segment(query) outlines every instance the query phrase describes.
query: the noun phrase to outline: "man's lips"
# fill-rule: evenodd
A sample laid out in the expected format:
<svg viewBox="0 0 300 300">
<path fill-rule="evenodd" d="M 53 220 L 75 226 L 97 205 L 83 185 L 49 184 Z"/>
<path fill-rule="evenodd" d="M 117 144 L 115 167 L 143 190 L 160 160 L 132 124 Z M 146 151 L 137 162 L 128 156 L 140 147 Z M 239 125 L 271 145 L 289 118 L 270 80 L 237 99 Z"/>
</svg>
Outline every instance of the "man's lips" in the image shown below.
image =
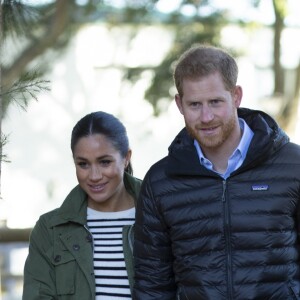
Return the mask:
<svg viewBox="0 0 300 300">
<path fill-rule="evenodd" d="M 205 130 L 203 131 L 209 130 L 207 131 L 212 130 L 214 130 L 218 127 L 217 126 L 213 127 L 202 128 L 199 130 Z"/>
<path fill-rule="evenodd" d="M 202 127 L 198 126 L 197 129 L 197 130 L 201 131 L 205 133 L 212 133 L 216 131 L 219 127 L 219 125 L 213 125 L 211 126 Z"/>
</svg>

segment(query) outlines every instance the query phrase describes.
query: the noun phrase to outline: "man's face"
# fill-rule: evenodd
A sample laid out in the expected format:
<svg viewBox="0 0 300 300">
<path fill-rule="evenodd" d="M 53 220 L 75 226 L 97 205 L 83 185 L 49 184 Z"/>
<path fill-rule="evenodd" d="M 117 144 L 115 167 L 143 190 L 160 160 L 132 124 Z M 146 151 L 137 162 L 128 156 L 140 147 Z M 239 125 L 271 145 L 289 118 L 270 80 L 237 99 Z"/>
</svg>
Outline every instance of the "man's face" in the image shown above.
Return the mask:
<svg viewBox="0 0 300 300">
<path fill-rule="evenodd" d="M 230 143 L 236 140 L 240 133 L 237 114 L 237 109 L 241 103 L 242 93 L 241 87 L 236 86 L 234 90 L 230 92 L 225 87 L 222 79 L 219 73 L 215 72 L 205 77 L 194 79 L 185 79 L 182 86 L 183 94 L 182 98 L 178 95 L 175 96 L 176 103 L 185 120 L 186 127 L 191 136 L 198 141 L 203 151 L 210 151 L 219 150 L 223 147 L 230 147 Z"/>
</svg>

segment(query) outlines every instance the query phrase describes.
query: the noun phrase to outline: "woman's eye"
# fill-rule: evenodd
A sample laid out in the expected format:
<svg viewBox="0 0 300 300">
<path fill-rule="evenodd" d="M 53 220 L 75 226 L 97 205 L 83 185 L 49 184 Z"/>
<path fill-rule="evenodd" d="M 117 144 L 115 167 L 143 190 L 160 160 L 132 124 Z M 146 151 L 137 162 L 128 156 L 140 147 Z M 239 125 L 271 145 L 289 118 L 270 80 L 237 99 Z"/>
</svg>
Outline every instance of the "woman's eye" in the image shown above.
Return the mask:
<svg viewBox="0 0 300 300">
<path fill-rule="evenodd" d="M 112 160 L 101 160 L 100 163 L 102 166 L 106 166 L 110 165 L 111 161 Z"/>
<path fill-rule="evenodd" d="M 85 162 L 78 162 L 77 165 L 82 168 L 86 168 L 87 167 L 87 163 Z"/>
</svg>

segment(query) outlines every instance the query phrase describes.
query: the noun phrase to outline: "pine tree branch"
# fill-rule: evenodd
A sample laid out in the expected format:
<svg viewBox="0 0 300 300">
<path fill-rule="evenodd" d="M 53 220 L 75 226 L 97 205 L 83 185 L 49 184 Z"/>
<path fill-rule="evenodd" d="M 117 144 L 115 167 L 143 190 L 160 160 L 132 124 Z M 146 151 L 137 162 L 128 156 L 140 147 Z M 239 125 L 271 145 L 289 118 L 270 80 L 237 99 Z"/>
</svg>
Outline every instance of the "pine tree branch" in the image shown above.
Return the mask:
<svg viewBox="0 0 300 300">
<path fill-rule="evenodd" d="M 12 65 L 7 68 L 3 69 L 2 84 L 6 89 L 12 86 L 14 81 L 18 78 L 19 74 L 23 73 L 28 63 L 32 61 L 47 50 L 49 48 L 58 40 L 60 36 L 64 31 L 68 23 L 69 19 L 69 6 L 72 5 L 72 1 L 64 1 L 58 0 L 55 4 L 55 9 L 50 24 L 47 24 L 47 29 L 41 37 L 37 39 L 35 43 L 30 43 L 27 48 L 25 48 Z"/>
</svg>

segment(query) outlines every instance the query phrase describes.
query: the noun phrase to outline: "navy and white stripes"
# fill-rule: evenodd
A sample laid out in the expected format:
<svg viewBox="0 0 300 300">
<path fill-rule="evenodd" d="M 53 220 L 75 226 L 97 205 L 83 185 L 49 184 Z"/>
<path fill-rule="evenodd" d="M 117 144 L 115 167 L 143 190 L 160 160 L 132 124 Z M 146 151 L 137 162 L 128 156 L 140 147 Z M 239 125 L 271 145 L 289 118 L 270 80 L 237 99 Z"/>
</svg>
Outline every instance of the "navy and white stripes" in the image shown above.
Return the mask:
<svg viewBox="0 0 300 300">
<path fill-rule="evenodd" d="M 130 225 L 134 223 L 135 213 L 135 207 L 128 210 L 115 212 L 101 212 L 88 208 L 87 213 L 87 224 L 93 236 L 94 252 L 94 267 L 96 290 L 96 299 L 103 300 L 131 299 L 129 284 L 124 258 L 122 236 L 122 229 L 124 225 Z"/>
</svg>

